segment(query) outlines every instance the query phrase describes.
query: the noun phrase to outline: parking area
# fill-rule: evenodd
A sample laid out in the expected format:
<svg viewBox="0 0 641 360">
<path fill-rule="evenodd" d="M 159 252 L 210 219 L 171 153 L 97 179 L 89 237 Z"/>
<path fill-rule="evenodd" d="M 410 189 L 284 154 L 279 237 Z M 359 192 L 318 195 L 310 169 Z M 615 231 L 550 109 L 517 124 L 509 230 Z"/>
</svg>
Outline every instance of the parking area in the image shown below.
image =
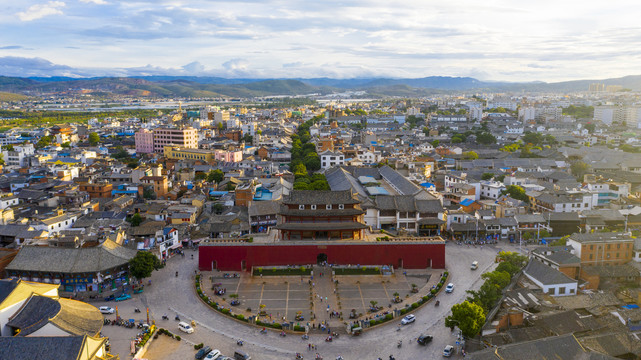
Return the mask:
<svg viewBox="0 0 641 360">
<path fill-rule="evenodd" d="M 309 277 L 305 277 L 301 282 L 301 276 L 278 276 L 252 277 L 247 274 L 237 278 L 227 278 L 215 273 L 202 273 L 207 282 L 203 287 L 208 295 L 213 298 L 224 299 L 228 304 L 232 299 L 230 294 L 237 294 L 240 304 L 236 306 L 236 312 L 247 315 L 255 315 L 259 312 L 261 304 L 265 305 L 264 310 L 267 314 L 266 320 L 276 321 L 284 317 L 289 321 L 293 321 L 299 311 L 307 321 L 310 316 L 310 287 L 308 283 Z M 213 285 L 226 290 L 224 295 L 214 295 Z M 251 312 L 245 311 L 251 308 Z"/>
<path fill-rule="evenodd" d="M 338 280 L 337 292 L 340 299 L 343 313 L 346 314 L 350 312 L 354 309 L 357 314 L 367 315 L 372 304 L 372 301 L 376 302 L 376 306 L 386 308 L 392 305 L 392 299 L 397 296 L 404 301 L 408 297 L 414 295 L 411 292 L 413 283 L 419 288 L 426 285 L 432 274 L 421 273 L 414 276 L 381 276 L 374 275 L 364 276 L 337 276 L 335 280 Z"/>
</svg>

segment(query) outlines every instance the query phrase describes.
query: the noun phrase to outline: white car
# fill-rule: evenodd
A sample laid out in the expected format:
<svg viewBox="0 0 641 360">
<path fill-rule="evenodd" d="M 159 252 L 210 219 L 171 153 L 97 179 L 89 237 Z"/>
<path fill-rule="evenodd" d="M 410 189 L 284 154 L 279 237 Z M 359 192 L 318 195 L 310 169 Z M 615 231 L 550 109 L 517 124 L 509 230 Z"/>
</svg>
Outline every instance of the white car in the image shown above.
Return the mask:
<svg viewBox="0 0 641 360">
<path fill-rule="evenodd" d="M 99 311 L 103 314 L 113 314 L 115 312 L 114 308 L 113 308 L 106 306 L 101 306 L 99 309 Z"/>
<path fill-rule="evenodd" d="M 215 360 L 222 356 L 220 351 L 217 349 L 215 349 L 208 353 L 207 356 L 203 359 L 208 360 Z"/>
<path fill-rule="evenodd" d="M 454 284 L 452 283 L 450 283 L 446 286 L 445 291 L 447 293 L 452 293 L 454 288 Z"/>
<path fill-rule="evenodd" d="M 401 324 L 405 325 L 411 323 L 415 321 L 415 315 L 411 314 L 406 316 L 401 320 Z"/>
</svg>

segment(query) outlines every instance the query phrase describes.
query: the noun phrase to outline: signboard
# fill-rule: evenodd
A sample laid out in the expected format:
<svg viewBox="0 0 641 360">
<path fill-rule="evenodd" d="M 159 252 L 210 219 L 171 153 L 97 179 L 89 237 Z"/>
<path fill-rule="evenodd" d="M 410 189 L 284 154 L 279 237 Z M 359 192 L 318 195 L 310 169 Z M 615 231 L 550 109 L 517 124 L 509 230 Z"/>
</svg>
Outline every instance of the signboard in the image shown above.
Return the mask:
<svg viewBox="0 0 641 360">
<path fill-rule="evenodd" d="M 91 278 L 74 278 L 72 279 L 62 279 L 62 284 L 88 284 L 93 283 L 93 279 Z"/>
</svg>

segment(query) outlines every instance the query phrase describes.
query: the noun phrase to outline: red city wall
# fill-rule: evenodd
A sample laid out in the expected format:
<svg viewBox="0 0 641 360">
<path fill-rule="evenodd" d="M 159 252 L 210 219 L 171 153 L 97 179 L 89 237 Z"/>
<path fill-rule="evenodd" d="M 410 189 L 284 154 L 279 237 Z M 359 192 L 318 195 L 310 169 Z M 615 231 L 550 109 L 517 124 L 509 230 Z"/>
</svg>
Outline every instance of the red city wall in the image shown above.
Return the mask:
<svg viewBox="0 0 641 360">
<path fill-rule="evenodd" d="M 216 261 L 215 266 L 218 270 L 233 271 L 250 270 L 252 266 L 267 266 L 315 264 L 320 253 L 326 254 L 328 263 L 343 265 L 354 264 L 389 265 L 411 269 L 417 269 L 430 267 L 440 269 L 445 268 L 445 245 L 440 243 L 434 244 L 400 243 L 388 244 L 374 243 L 376 244 L 358 244 L 268 245 L 257 244 L 237 245 L 199 245 L 199 270 L 204 271 L 212 270 L 212 262 Z"/>
</svg>

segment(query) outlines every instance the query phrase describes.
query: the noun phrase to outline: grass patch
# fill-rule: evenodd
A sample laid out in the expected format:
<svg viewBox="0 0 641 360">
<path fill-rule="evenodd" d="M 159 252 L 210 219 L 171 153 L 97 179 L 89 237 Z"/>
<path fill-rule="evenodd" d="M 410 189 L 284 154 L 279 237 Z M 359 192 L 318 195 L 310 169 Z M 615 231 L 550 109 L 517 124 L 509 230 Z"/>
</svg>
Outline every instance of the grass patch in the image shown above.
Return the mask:
<svg viewBox="0 0 641 360">
<path fill-rule="evenodd" d="M 377 267 L 362 267 L 360 268 L 334 268 L 333 270 L 336 276 L 337 275 L 379 275 L 381 270 Z"/>
</svg>

